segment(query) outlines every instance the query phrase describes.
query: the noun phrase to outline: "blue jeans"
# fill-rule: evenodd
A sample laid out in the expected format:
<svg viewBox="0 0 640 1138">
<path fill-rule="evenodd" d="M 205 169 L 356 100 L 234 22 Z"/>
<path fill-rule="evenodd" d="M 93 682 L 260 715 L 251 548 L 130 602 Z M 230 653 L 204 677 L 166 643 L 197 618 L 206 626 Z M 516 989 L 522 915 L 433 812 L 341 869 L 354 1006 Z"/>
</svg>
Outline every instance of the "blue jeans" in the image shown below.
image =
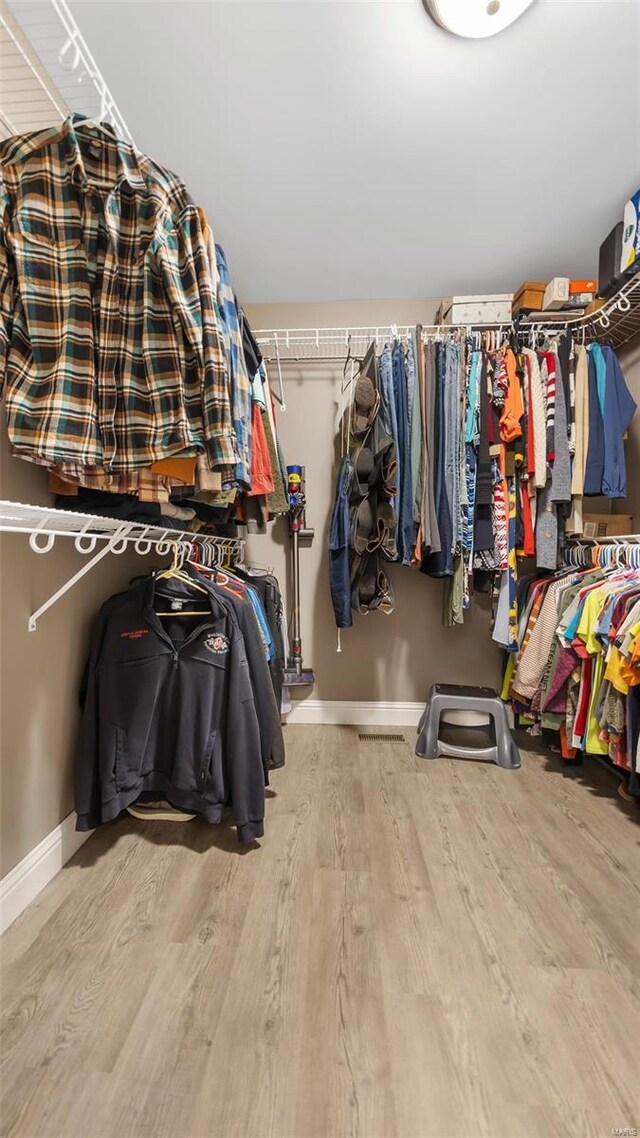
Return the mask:
<svg viewBox="0 0 640 1138">
<path fill-rule="evenodd" d="M 450 365 L 447 350 L 451 345 L 448 343 L 436 345 L 435 420 L 436 450 L 435 475 L 435 504 L 441 550 L 428 556 L 421 567 L 423 571 L 434 577 L 452 576 L 454 567 L 452 551 L 453 539 L 453 528 L 451 506 L 452 488 L 450 479 L 452 471 L 452 426 L 449 420 L 451 412 L 451 395 L 448 381 L 451 377 Z"/>
<path fill-rule="evenodd" d="M 405 566 L 410 564 L 413 547 L 414 530 L 413 521 L 413 507 L 411 483 L 410 442 L 407 391 L 407 377 L 405 367 L 405 354 L 401 344 L 395 343 L 393 350 L 393 379 L 398 437 L 399 488 L 398 503 L 398 515 L 399 521 L 397 541 L 399 558 Z"/>
<path fill-rule="evenodd" d="M 353 466 L 349 455 L 345 455 L 342 459 L 337 479 L 333 509 L 330 526 L 329 549 L 329 573 L 331 597 L 338 629 L 352 626 L 350 573 L 349 564 L 350 530 L 349 504 L 348 500 L 349 488 L 353 475 Z"/>
<path fill-rule="evenodd" d="M 402 523 L 402 517 L 406 448 L 406 388 L 405 384 L 403 351 L 399 343 L 395 342 L 392 351 L 392 372 L 393 394 L 397 429 L 398 461 L 398 488 L 397 503 L 398 523 L 397 543 L 399 559 L 404 563 L 404 537 Z"/>
<path fill-rule="evenodd" d="M 395 450 L 398 457 L 398 473 L 395 480 L 396 490 L 396 496 L 391 499 L 391 503 L 394 509 L 397 509 L 397 494 L 399 483 L 399 469 L 400 471 L 398 440 L 398 428 L 396 414 L 396 406 L 394 396 L 392 364 L 392 355 L 390 346 L 386 344 L 379 359 L 379 373 L 381 402 L 378 416 L 383 432 L 393 438 L 395 445 Z"/>
<path fill-rule="evenodd" d="M 451 537 L 451 552 L 454 554 L 461 538 L 460 493 L 462 428 L 460 418 L 460 345 L 448 340 L 445 345 L 446 422 L 445 476 L 451 513 L 452 532 Z"/>
</svg>

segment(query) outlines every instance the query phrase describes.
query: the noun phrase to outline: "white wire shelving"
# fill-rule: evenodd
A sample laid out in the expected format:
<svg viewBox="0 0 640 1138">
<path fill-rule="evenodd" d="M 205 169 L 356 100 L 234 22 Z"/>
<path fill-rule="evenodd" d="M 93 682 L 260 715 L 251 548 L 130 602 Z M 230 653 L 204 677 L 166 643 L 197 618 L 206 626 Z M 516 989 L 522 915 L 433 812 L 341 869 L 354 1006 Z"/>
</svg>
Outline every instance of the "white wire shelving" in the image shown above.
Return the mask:
<svg viewBox="0 0 640 1138">
<path fill-rule="evenodd" d="M 33 553 L 46 554 L 53 549 L 56 539 L 62 537 L 73 539 L 77 552 L 85 556 L 94 555 L 58 589 L 28 618 L 28 631 L 36 631 L 38 619 L 108 554 L 121 554 L 128 550 L 144 555 L 154 552 L 160 556 L 174 555 L 181 559 L 197 548 L 200 559 L 210 564 L 240 564 L 244 553 L 244 540 L 172 529 L 161 526 L 3 500 L 0 504 L 0 533 L 26 534 Z"/>
<path fill-rule="evenodd" d="M 539 332 L 560 332 L 570 328 L 578 338 L 601 338 L 618 348 L 640 334 L 640 272 L 629 279 L 615 295 L 606 301 L 600 309 L 588 315 L 575 315 L 566 311 L 558 312 L 532 313 L 515 323 L 511 321 L 498 323 L 465 325 L 422 325 L 424 335 L 433 337 L 458 330 L 464 335 L 471 329 L 505 331 L 515 328 L 530 333 L 532 337 Z M 256 332 L 255 336 L 265 360 L 278 366 L 286 362 L 342 362 L 349 356 L 362 357 L 373 340 L 380 345 L 397 338 L 403 339 L 415 331 L 415 325 L 391 325 L 372 327 L 265 329 Z"/>
<path fill-rule="evenodd" d="M 0 0 L 0 138 L 50 127 L 63 120 L 73 111 L 111 123 L 119 137 L 132 141 L 130 132 L 100 69 L 67 5 L 66 0 Z"/>
</svg>

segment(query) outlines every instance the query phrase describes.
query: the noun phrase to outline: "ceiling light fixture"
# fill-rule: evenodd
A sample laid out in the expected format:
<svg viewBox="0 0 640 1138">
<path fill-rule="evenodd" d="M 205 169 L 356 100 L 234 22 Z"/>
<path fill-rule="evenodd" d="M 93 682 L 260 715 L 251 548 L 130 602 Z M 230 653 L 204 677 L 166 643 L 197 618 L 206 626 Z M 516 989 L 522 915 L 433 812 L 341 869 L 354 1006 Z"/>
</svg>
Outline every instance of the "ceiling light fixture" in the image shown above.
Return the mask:
<svg viewBox="0 0 640 1138">
<path fill-rule="evenodd" d="M 446 30 L 459 36 L 470 38 L 484 38 L 498 33 L 518 19 L 534 0 L 423 0 L 428 12 L 435 21 Z"/>
</svg>

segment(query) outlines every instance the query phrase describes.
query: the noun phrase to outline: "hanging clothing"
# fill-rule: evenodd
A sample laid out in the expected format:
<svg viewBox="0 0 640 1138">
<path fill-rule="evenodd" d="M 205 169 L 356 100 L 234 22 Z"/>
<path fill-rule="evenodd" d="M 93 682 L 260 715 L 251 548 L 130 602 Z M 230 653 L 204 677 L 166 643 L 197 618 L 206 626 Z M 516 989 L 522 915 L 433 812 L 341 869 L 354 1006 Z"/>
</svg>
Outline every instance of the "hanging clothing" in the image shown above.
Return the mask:
<svg viewBox="0 0 640 1138">
<path fill-rule="evenodd" d="M 0 384 L 4 380 L 8 431 L 14 453 L 44 465 L 68 464 L 63 473 L 92 465 L 107 473 L 130 472 L 173 454 L 204 452 L 211 466 L 226 478 L 233 477 L 238 452 L 232 426 L 224 351 L 216 321 L 207 255 L 197 210 L 181 181 L 118 138 L 108 124 L 97 133 L 81 115 L 71 115 L 62 126 L 12 138 L 0 144 L 4 196 L 0 234 L 0 274 L 8 284 L 2 291 L 2 324 L 8 335 L 0 363 Z"/>
<path fill-rule="evenodd" d="M 260 732 L 260 751 L 266 782 L 268 784 L 268 771 L 284 765 L 285 754 L 280 715 L 280 704 L 276 699 L 268 664 L 272 656 L 273 640 L 268 621 L 257 592 L 250 583 L 239 581 L 232 575 L 215 571 L 210 575 L 206 569 L 197 570 L 188 565 L 187 571 L 195 580 L 204 583 L 217 600 L 226 600 L 236 619 L 243 639 Z"/>
<path fill-rule="evenodd" d="M 601 495 L 604 470 L 604 429 L 602 405 L 598 391 L 596 360 L 591 345 L 588 350 L 588 387 L 589 415 L 588 442 L 583 489 L 583 495 Z"/>
<path fill-rule="evenodd" d="M 422 470 L 422 502 L 420 514 L 421 547 L 418 560 L 428 553 L 437 554 L 442 548 L 436 505 L 437 461 L 437 430 L 436 415 L 437 393 L 437 358 L 436 345 L 432 340 L 423 346 L 423 368 L 421 374 L 422 433 L 423 443 Z"/>
<path fill-rule="evenodd" d="M 432 577 L 444 577 L 453 575 L 453 525 L 452 514 L 454 445 L 454 424 L 449 418 L 451 407 L 451 385 L 452 361 L 449 353 L 450 345 L 448 341 L 444 344 L 437 343 L 435 357 L 435 457 L 436 471 L 434 492 L 437 526 L 442 549 L 429 553 L 421 568 Z"/>
<path fill-rule="evenodd" d="M 218 823 L 226 806 L 232 807 L 241 843 L 264 836 L 264 774 L 260 750 L 260 730 L 250 681 L 244 640 L 230 608 L 207 590 L 198 596 L 208 611 L 198 618 L 158 618 L 157 580 L 152 578 L 108 600 L 102 608 L 92 640 L 76 766 L 77 830 L 89 830 L 115 817 L 144 794 L 165 799 L 176 808 L 201 815 L 209 822 Z M 193 603 L 194 593 L 181 580 L 162 580 L 162 593 L 177 606 Z"/>
<path fill-rule="evenodd" d="M 555 397 L 553 451 L 553 462 L 549 500 L 555 502 L 569 502 L 571 498 L 571 473 L 567 416 L 567 409 L 565 401 L 565 393 L 561 384 L 558 384 Z M 559 363 L 557 355 L 549 353 L 552 358 L 551 366 L 555 375 L 559 373 Z"/>
<path fill-rule="evenodd" d="M 629 391 L 616 356 L 611 347 L 606 346 L 601 349 L 604 358 L 605 372 L 604 449 L 604 462 L 602 484 L 602 491 L 605 496 L 614 499 L 626 497 L 626 472 L 624 446 L 623 440 L 636 410 L 636 404 Z"/>
<path fill-rule="evenodd" d="M 266 411 L 261 409 L 260 405 L 257 401 L 252 404 L 252 447 L 251 452 L 250 495 L 269 495 L 275 493 L 275 482 L 272 469 L 268 442 L 264 422 Z"/>
<path fill-rule="evenodd" d="M 271 417 L 271 443 L 282 476 L 283 462 L 275 418 L 264 397 L 262 356 L 233 290 L 226 258 L 202 209 L 195 205 L 181 180 L 116 136 L 109 124 L 98 127 L 77 113 L 58 127 L 12 138 L 0 144 L 3 177 L 0 197 L 0 387 L 4 387 L 8 435 L 14 456 L 45 466 L 55 493 L 76 497 L 79 488 L 111 495 L 114 511 L 122 494 L 162 505 L 163 520 L 186 499 L 215 505 L 225 523 L 246 518 L 244 495 L 253 491 L 266 518 L 265 494 L 270 493 L 272 514 L 287 511 L 283 477 L 269 485 L 263 449 L 254 465 L 252 452 L 253 402 L 265 407 Z"/>
<path fill-rule="evenodd" d="M 269 659 L 269 666 L 277 708 L 282 709 L 283 680 L 287 656 L 283 628 L 285 618 L 281 592 L 278 581 L 273 575 L 262 570 L 235 568 L 233 573 L 250 583 L 252 589 L 260 595 L 266 619 L 270 630 L 272 645 L 272 652 Z M 273 765 L 274 747 L 272 743 L 271 750 L 271 765 Z"/>
<path fill-rule="evenodd" d="M 531 386 L 531 412 L 533 425 L 534 447 L 534 481 L 536 488 L 541 489 L 545 487 L 547 476 L 546 436 L 546 395 L 542 379 L 542 375 L 537 354 L 532 349 L 522 348 L 526 363 Z"/>
<path fill-rule="evenodd" d="M 330 526 L 329 549 L 329 577 L 332 603 L 337 627 L 342 628 L 350 627 L 352 623 L 350 573 L 349 562 L 350 530 L 349 493 L 354 471 L 350 456 L 346 454 L 342 459 L 336 485 L 334 503 Z"/>
<path fill-rule="evenodd" d="M 233 425 L 239 457 L 232 480 L 235 485 L 250 487 L 252 418 L 251 399 L 251 381 L 247 371 L 239 311 L 223 249 L 216 242 L 215 253 L 218 276 L 217 301 L 226 353 L 228 378 Z"/>
<path fill-rule="evenodd" d="M 411 494 L 410 438 L 408 417 L 407 394 L 406 361 L 403 347 L 396 341 L 392 354 L 392 375 L 398 437 L 398 459 L 400 476 L 398 480 L 397 511 L 399 520 L 397 537 L 398 555 L 401 562 L 409 566 L 413 549 L 413 506 Z"/>
<path fill-rule="evenodd" d="M 375 343 L 369 346 L 356 387 L 366 373 L 380 400 L 372 424 L 364 423 L 371 437 L 354 439 L 350 456 L 353 470 L 348 493 L 349 520 L 331 553 L 334 591 L 343 575 L 336 611 L 346 627 L 346 569 L 343 555 L 348 531 L 351 608 L 369 612 L 389 589 L 375 586 L 380 555 L 418 568 L 427 575 L 451 579 L 444 592 L 443 618 L 446 624 L 461 623 L 475 591 L 490 592 L 494 615 L 492 636 L 511 653 L 518 654 L 520 620 L 519 559 L 531 556 L 539 569 L 554 571 L 569 533 L 582 528 L 582 494 L 604 490 L 612 496 L 626 489 L 623 437 L 635 409 L 612 348 L 595 344 L 576 347 L 567 332 L 537 351 L 514 342 L 496 344 L 496 335 L 454 332 L 429 337 L 418 326 L 404 339 L 385 345 L 378 357 Z M 333 521 L 339 516 L 341 470 L 337 486 Z M 543 709 L 546 724 L 557 714 L 551 704 Z"/>
<path fill-rule="evenodd" d="M 421 326 L 418 325 L 412 338 L 412 347 L 413 365 L 412 376 L 413 392 L 411 402 L 412 407 L 410 433 L 411 485 L 412 516 L 416 535 L 420 525 L 422 500 L 424 483 L 424 471 L 422 459 L 423 407 L 422 395 L 424 386 L 424 380 L 423 376 L 424 366 L 421 335 Z"/>
<path fill-rule="evenodd" d="M 529 599 L 523 603 L 523 617 L 518 626 L 519 647 L 515 667 L 505 679 L 504 697 L 512 699 L 516 711 L 523 711 L 544 727 L 561 731 L 571 745 L 589 753 L 603 755 L 630 773 L 630 785 L 640 794 L 635 751 L 629 744 L 635 725 L 628 694 L 640 684 L 640 659 L 635 655 L 640 624 L 640 570 L 597 565 L 587 569 L 566 568 L 553 576 L 526 582 Z"/>
<path fill-rule="evenodd" d="M 575 366 L 575 451 L 573 459 L 571 484 L 572 506 L 571 513 L 567 523 L 567 533 L 578 535 L 583 533 L 583 499 L 589 432 L 589 401 L 588 354 L 585 346 L 581 345 L 576 349 Z"/>
</svg>

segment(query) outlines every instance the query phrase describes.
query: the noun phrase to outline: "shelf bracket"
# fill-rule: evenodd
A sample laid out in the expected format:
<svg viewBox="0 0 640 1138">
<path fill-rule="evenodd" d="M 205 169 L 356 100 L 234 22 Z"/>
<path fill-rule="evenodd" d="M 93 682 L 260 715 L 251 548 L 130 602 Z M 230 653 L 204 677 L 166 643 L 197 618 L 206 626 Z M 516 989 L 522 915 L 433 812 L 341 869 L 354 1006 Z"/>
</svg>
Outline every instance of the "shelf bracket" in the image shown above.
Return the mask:
<svg viewBox="0 0 640 1138">
<path fill-rule="evenodd" d="M 270 388 L 271 393 L 278 402 L 283 412 L 286 412 L 286 407 L 280 354 L 278 337 L 277 333 L 274 333 L 274 339 L 279 387 L 279 394 L 274 391 Z M 287 348 L 289 345 L 289 335 L 287 331 L 286 337 L 287 341 Z"/>
<path fill-rule="evenodd" d="M 71 577 L 34 612 L 30 616 L 28 620 L 28 632 L 36 632 L 37 623 L 41 616 L 46 612 L 97 564 L 110 553 L 122 553 L 127 547 L 128 542 L 123 533 L 127 533 L 131 526 L 125 526 L 118 530 L 113 536 L 82 568 Z M 37 552 L 43 553 L 52 547 L 48 544 L 46 548 L 36 549 Z"/>
</svg>

